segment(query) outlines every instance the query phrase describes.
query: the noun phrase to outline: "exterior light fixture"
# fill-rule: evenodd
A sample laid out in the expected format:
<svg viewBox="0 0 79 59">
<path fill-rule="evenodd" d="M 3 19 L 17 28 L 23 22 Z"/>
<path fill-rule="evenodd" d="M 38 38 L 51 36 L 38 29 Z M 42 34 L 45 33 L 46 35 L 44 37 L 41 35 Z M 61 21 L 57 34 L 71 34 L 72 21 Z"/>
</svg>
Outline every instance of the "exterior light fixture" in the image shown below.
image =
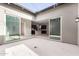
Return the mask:
<svg viewBox="0 0 79 59">
<path fill-rule="evenodd" d="M 75 22 L 79 22 L 79 17 L 76 17 L 76 18 Z"/>
<path fill-rule="evenodd" d="M 8 4 L 10 4 L 9 2 Z"/>
</svg>

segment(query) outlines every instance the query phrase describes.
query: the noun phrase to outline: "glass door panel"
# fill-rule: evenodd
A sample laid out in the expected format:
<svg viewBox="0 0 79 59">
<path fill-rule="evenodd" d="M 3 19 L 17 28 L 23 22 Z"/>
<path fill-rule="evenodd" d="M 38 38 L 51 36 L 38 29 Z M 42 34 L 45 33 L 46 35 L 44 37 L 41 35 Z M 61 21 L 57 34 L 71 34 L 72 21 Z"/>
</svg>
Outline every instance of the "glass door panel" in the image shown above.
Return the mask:
<svg viewBox="0 0 79 59">
<path fill-rule="evenodd" d="M 17 17 L 12 16 L 8 15 L 6 15 L 6 25 L 7 33 L 9 37 L 14 36 L 20 36 L 19 29 L 19 18 Z M 10 40 L 12 40 L 11 38 Z"/>
</svg>

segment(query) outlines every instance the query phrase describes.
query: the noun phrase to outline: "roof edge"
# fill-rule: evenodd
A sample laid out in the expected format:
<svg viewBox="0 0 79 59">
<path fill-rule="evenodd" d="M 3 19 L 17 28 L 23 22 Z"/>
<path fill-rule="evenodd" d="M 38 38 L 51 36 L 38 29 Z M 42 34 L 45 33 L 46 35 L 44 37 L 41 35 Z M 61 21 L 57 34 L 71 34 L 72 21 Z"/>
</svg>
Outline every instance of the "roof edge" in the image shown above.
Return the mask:
<svg viewBox="0 0 79 59">
<path fill-rule="evenodd" d="M 32 14 L 30 15 L 34 15 L 36 14 L 31 11 L 21 6 L 14 3 L 1 3 L 1 5 L 6 6 L 12 7 L 15 8 L 16 6 L 16 9 L 20 9 L 19 10 L 24 12 L 27 13 Z"/>
<path fill-rule="evenodd" d="M 57 4 L 50 6 L 40 11 L 35 13 L 36 15 L 43 12 L 48 10 L 51 9 L 55 8 L 61 5 L 66 4 L 64 3 L 57 3 Z"/>
<path fill-rule="evenodd" d="M 47 10 L 55 8 L 61 5 L 66 4 L 64 3 L 57 3 L 54 5 L 48 7 L 38 12 L 34 13 L 31 11 L 22 6 L 15 3 L 1 3 L 5 6 L 6 5 L 14 7 L 17 7 L 17 10 L 19 7 L 20 10 L 27 13 L 27 12 L 31 14 L 32 15 L 36 16 L 40 13 L 47 11 Z"/>
</svg>

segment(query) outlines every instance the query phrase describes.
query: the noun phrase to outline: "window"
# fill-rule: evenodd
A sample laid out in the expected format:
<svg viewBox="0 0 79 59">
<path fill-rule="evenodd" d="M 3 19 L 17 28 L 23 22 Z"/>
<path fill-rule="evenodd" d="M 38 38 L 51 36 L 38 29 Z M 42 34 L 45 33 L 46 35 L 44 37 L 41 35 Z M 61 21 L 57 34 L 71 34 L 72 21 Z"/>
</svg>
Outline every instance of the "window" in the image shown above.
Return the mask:
<svg viewBox="0 0 79 59">
<path fill-rule="evenodd" d="M 12 16 L 8 15 L 6 15 L 6 25 L 7 31 L 11 37 L 12 36 L 19 35 L 19 18 L 17 17 Z"/>
<path fill-rule="evenodd" d="M 50 35 L 55 35 L 60 36 L 60 18 L 56 18 L 54 19 L 50 19 Z"/>
</svg>

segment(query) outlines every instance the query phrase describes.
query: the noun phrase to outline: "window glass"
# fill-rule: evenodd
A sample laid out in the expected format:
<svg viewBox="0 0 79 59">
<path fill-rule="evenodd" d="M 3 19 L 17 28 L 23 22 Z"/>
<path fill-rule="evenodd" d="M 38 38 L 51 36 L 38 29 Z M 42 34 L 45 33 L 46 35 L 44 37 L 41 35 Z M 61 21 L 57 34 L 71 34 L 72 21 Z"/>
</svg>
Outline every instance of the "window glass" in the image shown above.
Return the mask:
<svg viewBox="0 0 79 59">
<path fill-rule="evenodd" d="M 58 35 L 59 37 L 60 33 L 60 18 L 54 18 L 56 19 L 51 19 L 50 22 L 50 35 Z"/>
<path fill-rule="evenodd" d="M 9 33 L 10 37 L 11 36 L 19 35 L 19 18 L 17 17 L 12 16 L 8 15 L 6 15 L 6 21 L 7 33 Z"/>
</svg>

